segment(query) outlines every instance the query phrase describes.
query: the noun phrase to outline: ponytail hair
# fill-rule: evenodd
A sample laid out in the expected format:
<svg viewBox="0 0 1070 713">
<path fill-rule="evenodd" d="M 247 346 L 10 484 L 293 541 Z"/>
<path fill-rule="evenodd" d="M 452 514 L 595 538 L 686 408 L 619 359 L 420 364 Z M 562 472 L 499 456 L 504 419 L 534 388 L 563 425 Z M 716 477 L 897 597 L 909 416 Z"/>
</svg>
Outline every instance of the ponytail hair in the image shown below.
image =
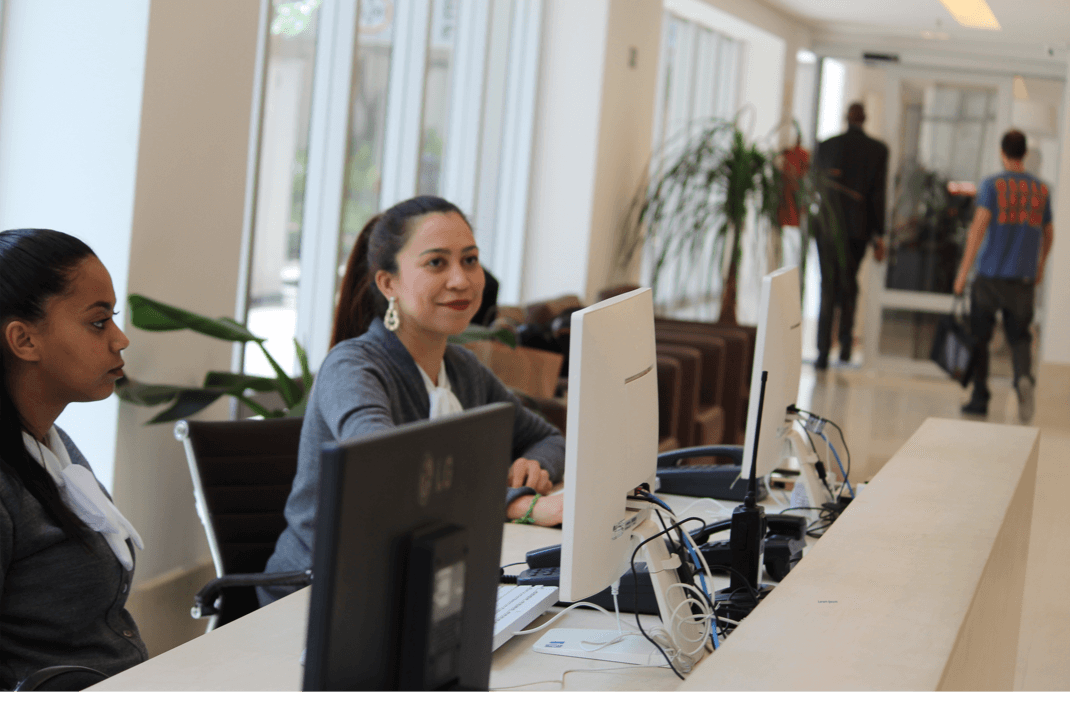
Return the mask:
<svg viewBox="0 0 1070 713">
<path fill-rule="evenodd" d="M 462 211 L 452 203 L 436 196 L 418 196 L 397 204 L 370 219 L 360 232 L 348 259 L 336 310 L 330 346 L 365 333 L 374 319 L 385 314 L 387 301 L 376 285 L 375 276 L 380 269 L 394 274 L 398 273 L 397 254 L 406 245 L 419 218 L 432 213 L 456 213 L 469 223 Z"/>
<path fill-rule="evenodd" d="M 0 232 L 0 336 L 10 321 L 17 320 L 32 324 L 45 319 L 48 299 L 68 293 L 74 272 L 82 262 L 95 254 L 84 242 L 62 232 L 40 229 L 20 229 Z M 25 425 L 15 405 L 10 389 L 11 360 L 17 358 L 9 353 L 6 338 L 0 338 L 0 468 L 24 487 L 69 537 L 80 540 L 88 548 L 88 528 L 63 502 L 53 478 L 27 451 L 23 437 Z"/>
</svg>

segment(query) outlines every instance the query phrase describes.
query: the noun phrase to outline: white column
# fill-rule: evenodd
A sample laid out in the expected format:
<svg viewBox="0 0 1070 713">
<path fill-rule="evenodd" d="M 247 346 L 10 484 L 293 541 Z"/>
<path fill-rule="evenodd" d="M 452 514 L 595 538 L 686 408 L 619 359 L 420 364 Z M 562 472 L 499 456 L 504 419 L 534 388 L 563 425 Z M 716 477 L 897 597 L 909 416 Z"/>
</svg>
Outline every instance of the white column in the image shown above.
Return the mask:
<svg viewBox="0 0 1070 713">
<path fill-rule="evenodd" d="M 1046 265 L 1042 288 L 1046 290 L 1041 338 L 1040 361 L 1066 365 L 1070 365 L 1070 321 L 1065 317 L 1070 306 L 1070 91 L 1064 90 L 1064 98 L 1061 120 L 1061 136 L 1062 140 L 1058 176 L 1059 183 L 1054 190 L 1053 201 L 1054 243 Z"/>
</svg>

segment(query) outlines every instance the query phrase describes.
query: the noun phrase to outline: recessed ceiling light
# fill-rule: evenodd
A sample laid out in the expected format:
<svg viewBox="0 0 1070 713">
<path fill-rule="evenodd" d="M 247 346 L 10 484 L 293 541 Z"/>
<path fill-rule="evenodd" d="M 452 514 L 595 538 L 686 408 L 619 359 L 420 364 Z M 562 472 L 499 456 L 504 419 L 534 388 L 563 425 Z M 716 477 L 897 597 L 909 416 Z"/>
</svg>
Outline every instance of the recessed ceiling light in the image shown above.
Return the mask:
<svg viewBox="0 0 1070 713">
<path fill-rule="evenodd" d="M 971 28 L 993 30 L 1001 30 L 1001 27 L 993 12 L 985 0 L 939 0 L 960 25 Z"/>
<path fill-rule="evenodd" d="M 1024 101 L 1029 99 L 1028 91 L 1023 76 L 1018 75 L 1013 78 L 1013 92 L 1015 100 Z"/>
</svg>

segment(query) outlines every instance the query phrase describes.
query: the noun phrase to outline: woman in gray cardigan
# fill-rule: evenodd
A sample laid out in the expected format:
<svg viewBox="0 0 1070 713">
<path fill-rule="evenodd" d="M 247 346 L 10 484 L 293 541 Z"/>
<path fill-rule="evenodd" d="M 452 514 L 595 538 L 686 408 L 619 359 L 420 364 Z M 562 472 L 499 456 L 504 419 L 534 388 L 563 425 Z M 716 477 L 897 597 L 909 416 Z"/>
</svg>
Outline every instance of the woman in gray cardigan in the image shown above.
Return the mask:
<svg viewBox="0 0 1070 713">
<path fill-rule="evenodd" d="M 117 510 L 71 439 L 53 424 L 68 403 L 106 399 L 123 373 L 121 352 L 130 342 L 112 319 L 115 297 L 109 274 L 88 246 L 70 235 L 46 230 L 13 230 L 0 232 L 0 615 L 0 689 L 13 689 L 30 674 L 55 665 L 80 665 L 110 676 L 147 659 L 147 651 L 125 605 L 133 576 L 135 546 L 142 547 L 139 535 Z M 74 688 L 99 680 L 85 675 Z"/>
<path fill-rule="evenodd" d="M 507 477 L 507 517 L 546 527 L 562 523 L 562 496 L 548 494 L 564 473 L 564 438 L 558 430 L 526 408 L 469 350 L 447 344 L 448 336 L 462 333 L 480 306 L 485 279 L 471 228 L 459 208 L 441 198 L 422 196 L 401 203 L 372 218 L 362 230 L 348 261 L 335 318 L 332 348 L 321 366 L 304 416 L 295 481 L 285 509 L 287 525 L 265 570 L 274 573 L 311 567 L 321 445 L 490 403 L 510 401 L 517 405 L 513 437 L 513 463 Z M 259 589 L 262 605 L 293 591 L 291 586 Z M 368 488 L 389 487 L 369 477 Z"/>
</svg>

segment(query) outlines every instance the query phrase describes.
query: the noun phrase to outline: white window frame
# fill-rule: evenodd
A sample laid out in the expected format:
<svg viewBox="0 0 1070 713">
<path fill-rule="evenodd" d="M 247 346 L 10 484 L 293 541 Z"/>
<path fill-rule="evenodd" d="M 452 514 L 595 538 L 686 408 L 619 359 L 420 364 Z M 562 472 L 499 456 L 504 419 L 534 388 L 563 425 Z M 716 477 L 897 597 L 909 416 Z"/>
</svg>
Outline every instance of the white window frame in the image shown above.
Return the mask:
<svg viewBox="0 0 1070 713">
<path fill-rule="evenodd" d="M 317 42 L 312 98 L 304 214 L 300 257 L 301 275 L 298 287 L 296 337 L 308 353 L 310 364 L 316 369 L 328 352 L 333 318 L 336 283 L 337 244 L 341 229 L 345 166 L 349 134 L 349 118 L 359 23 L 359 0 L 325 0 L 320 10 L 320 32 Z"/>
<path fill-rule="evenodd" d="M 520 294 L 534 127 L 534 116 L 544 0 L 462 0 L 458 6 L 458 33 L 451 61 L 451 85 L 440 194 L 457 204 L 470 218 L 487 267 L 500 279 L 499 301 L 516 302 Z M 341 232 L 350 114 L 359 32 L 359 0 L 324 0 L 320 14 L 313 88 L 297 308 L 296 338 L 308 351 L 310 366 L 315 370 L 326 356 L 331 334 L 338 278 L 337 249 Z M 428 45 L 432 21 L 432 0 L 394 0 L 394 26 L 379 206 L 382 210 L 413 195 L 418 183 Z"/>
</svg>

